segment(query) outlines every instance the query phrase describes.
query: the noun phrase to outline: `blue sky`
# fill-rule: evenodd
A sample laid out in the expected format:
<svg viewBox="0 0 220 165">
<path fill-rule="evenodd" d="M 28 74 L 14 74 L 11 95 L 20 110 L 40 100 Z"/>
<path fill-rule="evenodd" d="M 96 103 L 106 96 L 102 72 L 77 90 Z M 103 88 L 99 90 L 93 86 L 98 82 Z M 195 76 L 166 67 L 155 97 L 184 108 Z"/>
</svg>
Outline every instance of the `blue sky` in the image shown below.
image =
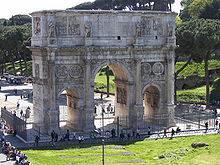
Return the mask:
<svg viewBox="0 0 220 165">
<path fill-rule="evenodd" d="M 20 14 L 28 14 L 34 11 L 44 10 L 57 9 L 64 9 L 69 8 L 81 3 L 91 1 L 91 2 L 95 0 L 2 0 L 0 7 L 0 18 L 9 18 L 13 15 Z M 175 0 L 175 4 L 173 5 L 173 9 L 175 12 L 179 12 L 180 8 L 180 1 L 182 0 Z"/>
</svg>

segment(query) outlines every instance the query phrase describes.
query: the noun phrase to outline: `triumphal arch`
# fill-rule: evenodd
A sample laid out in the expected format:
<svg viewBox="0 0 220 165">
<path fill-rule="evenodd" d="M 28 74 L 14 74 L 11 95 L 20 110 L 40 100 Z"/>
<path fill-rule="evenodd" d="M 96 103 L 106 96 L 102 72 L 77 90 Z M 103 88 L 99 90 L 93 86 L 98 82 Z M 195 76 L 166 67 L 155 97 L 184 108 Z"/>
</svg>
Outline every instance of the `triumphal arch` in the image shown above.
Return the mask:
<svg viewBox="0 0 220 165">
<path fill-rule="evenodd" d="M 63 10 L 50 10 L 48 11 L 41 11 L 32 13 L 32 41 L 30 49 L 32 51 L 33 65 L 33 97 L 34 123 L 42 125 L 41 131 L 48 133 L 52 130 L 59 130 L 59 109 L 58 100 L 62 92 L 65 91 L 67 96 L 68 118 L 69 123 L 75 123 L 71 126 L 76 130 L 83 131 L 89 131 L 94 129 L 93 112 L 94 114 L 94 80 L 97 73 L 103 66 L 108 65 L 113 71 L 115 78 L 115 102 L 116 116 L 122 117 L 127 116 L 130 129 L 137 127 L 137 122 L 144 121 L 146 118 L 161 115 L 167 116 L 162 121 L 163 126 L 168 126 L 173 123 L 174 99 L 174 50 L 176 45 L 175 30 L 175 13 L 169 12 L 143 11 L 113 11 L 93 10 L 89 11 Z"/>
</svg>

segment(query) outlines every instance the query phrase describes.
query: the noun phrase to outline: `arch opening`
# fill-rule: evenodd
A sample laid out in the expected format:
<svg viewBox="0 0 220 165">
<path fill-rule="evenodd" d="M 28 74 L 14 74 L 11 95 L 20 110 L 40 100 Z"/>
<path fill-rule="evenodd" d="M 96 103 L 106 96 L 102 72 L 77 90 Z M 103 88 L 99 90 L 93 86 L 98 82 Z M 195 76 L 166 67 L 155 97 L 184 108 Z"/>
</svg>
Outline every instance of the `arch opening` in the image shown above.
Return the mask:
<svg viewBox="0 0 220 165">
<path fill-rule="evenodd" d="M 67 129 L 72 131 L 79 130 L 80 115 L 79 110 L 77 106 L 78 101 L 79 99 L 76 92 L 74 90 L 66 89 L 64 90 L 63 90 L 58 99 L 59 99 L 58 103 L 59 109 L 59 126 L 61 130 L 67 130 Z"/>
<path fill-rule="evenodd" d="M 102 114 L 103 112 L 104 122 L 104 128 L 107 132 L 113 129 L 117 130 L 117 122 L 120 122 L 120 125 L 128 126 L 129 106 L 129 100 L 128 95 L 129 91 L 128 84 L 128 78 L 127 74 L 124 70 L 123 68 L 118 65 L 114 64 L 110 64 L 106 65 L 102 65 L 101 69 L 95 73 L 94 84 L 95 82 L 94 91 L 94 103 L 95 107 L 94 118 L 94 124 L 97 130 L 102 128 L 102 124 L 101 117 L 102 119 Z"/>
<path fill-rule="evenodd" d="M 145 120 L 149 120 L 150 118 L 150 121 L 156 118 L 156 117 L 159 113 L 160 105 L 160 93 L 157 87 L 153 86 L 150 86 L 146 88 L 144 92 L 144 100 L 143 104 L 144 108 L 144 114 Z"/>
</svg>

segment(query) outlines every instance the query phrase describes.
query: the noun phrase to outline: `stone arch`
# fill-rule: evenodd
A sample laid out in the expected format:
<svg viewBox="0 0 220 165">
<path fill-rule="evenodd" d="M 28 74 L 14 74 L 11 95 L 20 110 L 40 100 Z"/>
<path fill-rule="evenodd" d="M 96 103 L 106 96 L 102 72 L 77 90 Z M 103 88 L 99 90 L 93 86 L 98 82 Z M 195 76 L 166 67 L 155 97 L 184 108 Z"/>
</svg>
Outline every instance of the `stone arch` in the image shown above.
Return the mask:
<svg viewBox="0 0 220 165">
<path fill-rule="evenodd" d="M 92 77 L 93 83 L 95 78 L 95 77 L 99 70 L 103 67 L 107 65 L 108 66 L 111 68 L 114 74 L 115 80 L 114 79 L 115 85 L 115 101 L 114 99 L 115 105 L 115 116 L 122 117 L 122 118 L 125 117 L 129 116 L 129 107 L 131 98 L 129 98 L 129 94 L 131 90 L 129 88 L 128 82 L 131 81 L 132 81 L 132 77 L 127 68 L 122 63 L 113 61 L 106 60 L 104 62 L 96 64 L 96 66 L 93 70 L 92 73 Z"/>
<path fill-rule="evenodd" d="M 124 77 L 123 75 L 124 79 L 126 76 L 126 80 L 131 81 L 133 81 L 133 78 L 131 74 L 127 68 L 124 64 L 117 61 L 103 60 L 101 63 L 95 64 L 95 66 L 93 70 L 92 71 L 92 79 L 94 80 L 96 75 L 101 68 L 107 65 L 113 70 L 114 75 L 115 75 L 116 72 L 114 72 L 115 69 L 113 69 L 118 67 L 117 71 L 118 70 L 119 71 L 120 69 L 121 73 L 125 73 Z"/>
<path fill-rule="evenodd" d="M 66 121 L 66 123 L 62 125 L 60 125 L 60 127 L 64 126 L 73 130 L 80 130 L 81 124 L 80 124 L 82 120 L 81 121 L 80 110 L 78 104 L 80 100 L 77 90 L 72 89 L 68 88 L 62 88 L 59 92 L 57 96 L 57 107 L 60 121 Z M 62 109 L 61 107 L 62 105 Z"/>
<path fill-rule="evenodd" d="M 145 86 L 144 90 L 143 91 L 143 98 L 144 102 L 143 100 L 144 108 L 144 116 L 147 118 L 154 118 L 157 114 L 158 116 L 160 109 L 161 105 L 160 101 L 161 103 L 161 91 L 159 87 L 160 86 L 158 86 L 154 84 L 155 85 L 149 85 Z"/>
</svg>

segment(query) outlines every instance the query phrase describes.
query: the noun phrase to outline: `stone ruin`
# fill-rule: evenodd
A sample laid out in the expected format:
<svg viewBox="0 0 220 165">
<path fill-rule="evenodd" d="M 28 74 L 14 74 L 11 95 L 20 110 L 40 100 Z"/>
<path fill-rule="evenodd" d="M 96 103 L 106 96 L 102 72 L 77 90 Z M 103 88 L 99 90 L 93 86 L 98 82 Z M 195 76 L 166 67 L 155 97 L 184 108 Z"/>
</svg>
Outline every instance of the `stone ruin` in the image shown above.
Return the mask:
<svg viewBox="0 0 220 165">
<path fill-rule="evenodd" d="M 34 124 L 36 128 L 39 123 L 42 127 L 40 132 L 49 133 L 53 130 L 60 131 L 59 118 L 59 98 L 64 90 L 67 98 L 68 115 L 68 123 L 76 123 L 70 126 L 75 130 L 82 131 L 89 131 L 94 129 L 94 80 L 97 73 L 103 66 L 108 65 L 113 71 L 115 78 L 115 98 L 116 116 L 122 117 L 128 116 L 129 128 L 135 128 L 137 124 L 137 120 L 144 120 L 143 116 L 167 115 L 169 117 L 162 124 L 168 127 L 174 120 L 174 60 L 176 43 L 175 30 L 175 13 L 166 11 L 162 12 L 152 11 L 109 11 L 95 10 L 87 11 L 65 10 L 50 10 L 46 11 L 32 12 L 32 32 L 31 47 L 33 63 L 33 98 Z"/>
</svg>

